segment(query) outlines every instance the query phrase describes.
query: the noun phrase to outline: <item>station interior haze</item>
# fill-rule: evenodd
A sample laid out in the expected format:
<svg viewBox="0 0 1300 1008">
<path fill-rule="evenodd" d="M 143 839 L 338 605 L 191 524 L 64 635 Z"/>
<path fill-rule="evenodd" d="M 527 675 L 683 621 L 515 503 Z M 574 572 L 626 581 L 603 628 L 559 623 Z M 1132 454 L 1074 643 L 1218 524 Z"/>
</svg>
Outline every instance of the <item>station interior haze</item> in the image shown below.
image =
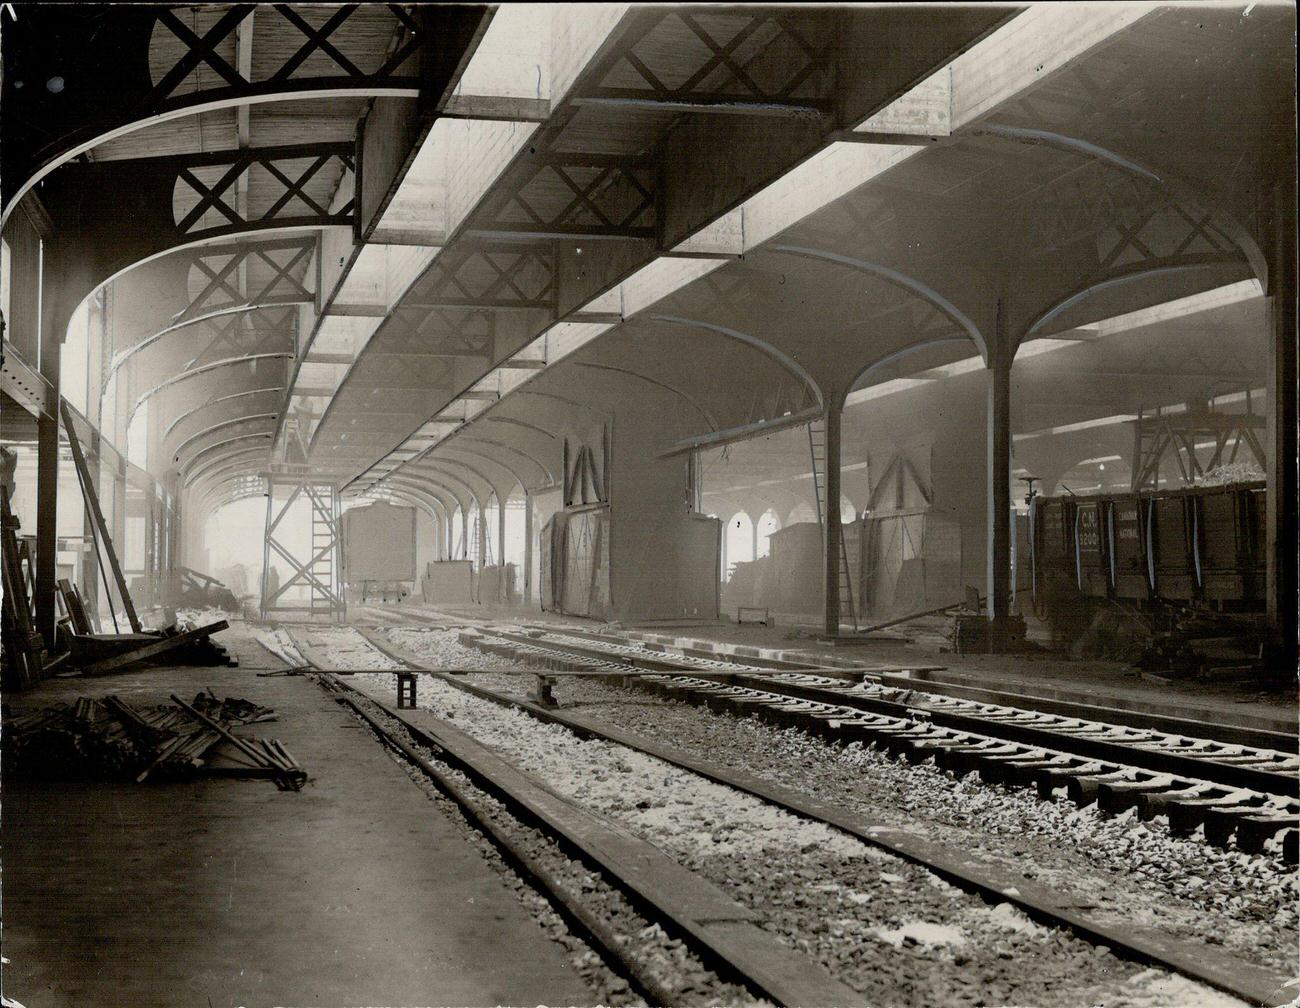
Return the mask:
<svg viewBox="0 0 1300 1008">
<path fill-rule="evenodd" d="M 1049 970 L 1021 948 L 1007 974 L 897 915 L 840 952 L 833 913 L 811 930 L 763 910 L 679 918 L 663 967 L 620 966 L 584 910 L 501 877 L 518 848 L 547 863 L 525 834 L 475 840 L 439 780 L 401 759 L 442 759 L 508 806 L 508 788 L 550 787 L 520 800 L 543 833 L 604 775 L 547 762 L 621 702 L 618 728 L 690 750 L 688 717 L 743 717 L 700 689 L 791 690 L 772 725 L 821 737 L 835 767 L 851 721 L 876 753 L 920 732 L 970 732 L 1000 704 L 1024 731 L 906 750 L 954 787 L 1035 785 L 1042 800 L 1150 824 L 1170 851 L 1213 850 L 1155 878 L 1258 878 L 1254 900 L 1295 860 L 1300 793 L 1269 789 L 1296 761 L 1297 581 L 1296 9 L 1294 3 L 1121 3 L 1102 4 L 0 4 L 0 480 L 4 565 L 4 1004 L 753 1004 L 1088 1004 L 1266 1003 L 1294 973 L 1294 911 L 1214 903 L 1198 924 L 1183 889 L 1138 892 L 1062 840 L 1027 881 L 970 889 L 1015 892 L 1016 913 L 1169 971 L 1171 987 L 1124 965 L 1100 980 L 1062 943 Z M 953 834 L 905 803 L 852 835 L 867 845 L 902 829 L 1020 871 L 1037 855 Z M 476 674 L 516 675 L 517 701 L 562 726 L 493 728 Z M 726 721 L 707 757 L 763 779 L 763 745 Z M 688 869 L 745 904 L 708 865 L 745 845 L 690 857 L 645 832 L 680 863 L 662 868 L 668 893 L 688 890 Z M 1073 875 L 1093 891 L 1174 908 L 1149 912 L 1033 894 Z M 1034 716 L 1103 724 L 1083 741 L 1053 745 Z M 1112 911 L 1196 948 L 1105 932 Z M 638 943 L 672 899 L 635 891 Z M 868 964 L 863 948 L 932 955 L 913 970 Z M 485 784 L 486 752 L 521 761 L 509 783 Z M 969 883 L 896 836 L 889 854 Z M 440 716 L 381 746 L 372 739 L 428 706 Z M 850 814 L 828 771 L 805 797 Z M 882 779 L 858 783 L 862 796 L 929 793 Z M 1166 732 L 1132 765 L 1109 748 Z M 1232 930 L 1270 921 L 1257 958 Z M 641 715 L 632 697 L 640 677 L 664 687 Z M 505 739 L 535 737 L 553 753 L 515 753 Z M 658 683 L 696 672 L 706 687 Z M 975 749 L 1004 763 L 960 764 Z M 1186 760 L 1219 759 L 1203 779 Z"/>
</svg>

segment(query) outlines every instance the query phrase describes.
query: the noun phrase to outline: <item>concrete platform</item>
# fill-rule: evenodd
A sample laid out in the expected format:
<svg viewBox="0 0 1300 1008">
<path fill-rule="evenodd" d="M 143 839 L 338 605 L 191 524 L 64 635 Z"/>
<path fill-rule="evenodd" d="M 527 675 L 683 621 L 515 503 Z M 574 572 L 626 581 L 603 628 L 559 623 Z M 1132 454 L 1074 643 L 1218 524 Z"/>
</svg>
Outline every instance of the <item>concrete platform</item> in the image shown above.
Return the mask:
<svg viewBox="0 0 1300 1008">
<path fill-rule="evenodd" d="M 494 871 L 362 727 L 314 684 L 300 677 L 256 678 L 256 668 L 276 665 L 239 624 L 217 637 L 241 659 L 242 667 L 160 669 L 92 679 L 56 679 L 8 702 L 28 707 L 110 692 L 141 703 L 162 702 L 172 690 L 186 698 L 205 687 L 274 707 L 280 720 L 240 729 L 280 739 L 312 776 L 301 793 L 280 792 L 268 781 L 215 780 L 157 784 L 39 784 L 3 781 L 3 993 L 31 1008 L 54 1006 L 417 1005 L 586 1004 L 591 996 L 557 944 L 547 938 Z"/>
</svg>

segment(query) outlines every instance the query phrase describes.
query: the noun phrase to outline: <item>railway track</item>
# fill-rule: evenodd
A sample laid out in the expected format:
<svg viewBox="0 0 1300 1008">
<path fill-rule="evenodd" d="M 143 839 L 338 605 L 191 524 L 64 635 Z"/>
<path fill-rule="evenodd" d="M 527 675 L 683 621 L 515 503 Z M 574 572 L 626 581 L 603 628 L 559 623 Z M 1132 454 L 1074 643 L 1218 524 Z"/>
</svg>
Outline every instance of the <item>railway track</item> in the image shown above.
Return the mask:
<svg viewBox="0 0 1300 1008">
<path fill-rule="evenodd" d="M 725 981 L 739 986 L 741 1001 L 789 1006 L 856 1004 L 860 996 L 798 950 L 790 948 L 756 925 L 756 914 L 613 821 L 568 802 L 449 722 L 424 714 L 417 725 L 391 707 L 344 682 L 321 651 L 294 640 L 302 662 L 289 655 L 279 655 L 297 668 L 307 664 L 320 673 L 320 683 L 367 725 L 387 745 L 435 783 L 493 841 L 509 863 L 557 906 L 571 929 L 621 967 L 635 988 L 653 1004 L 681 1004 L 683 994 L 641 957 L 638 943 L 601 913 L 593 912 L 583 890 L 591 884 L 573 885 L 573 865 L 560 868 L 536 856 L 499 817 L 486 814 L 477 788 L 505 806 L 514 818 L 554 839 L 572 859 L 595 871 L 628 900 L 637 915 L 659 926 L 672 940 L 683 941 Z"/>
<path fill-rule="evenodd" d="M 1177 939 L 1152 928 L 1117 926 L 1078 908 L 1078 902 L 999 865 L 977 862 L 960 852 L 904 831 L 874 824 L 791 790 L 596 721 L 581 714 L 549 708 L 467 681 L 461 676 L 423 668 L 420 658 L 366 631 L 360 633 L 402 671 L 426 672 L 460 691 L 503 707 L 520 710 L 539 720 L 567 728 L 581 738 L 601 740 L 642 752 L 705 778 L 759 798 L 783 810 L 833 828 L 918 865 L 962 889 L 995 902 L 1011 902 L 1037 922 L 1066 930 L 1086 941 L 1112 949 L 1126 957 L 1188 976 L 1253 1004 L 1270 1004 L 1284 978 L 1265 968 L 1247 964 L 1225 950 L 1192 940 Z M 400 748 L 401 739 L 392 740 L 392 726 L 385 732 L 364 709 L 370 704 L 414 739 L 455 760 L 456 766 L 498 795 L 518 800 L 487 767 L 499 759 L 443 721 L 430 733 L 426 714 L 417 728 L 396 711 L 334 678 L 328 684 L 381 735 Z M 774 991 L 773 984 L 746 971 L 761 960 L 752 956 L 728 959 L 725 949 L 706 949 L 711 965 L 782 1004 L 816 1003 L 798 992 Z M 814 963 L 813 982 L 818 986 L 836 982 Z M 642 675 L 642 681 L 679 680 L 679 676 Z M 820 1003 L 858 1003 L 863 997 L 850 991 L 847 1000 L 825 1002 Z M 548 829 L 563 830 L 564 823 L 541 817 Z M 303 656 L 325 665 L 319 653 L 303 648 Z M 689 922 L 669 924 L 691 934 Z M 520 806 L 537 818 L 524 799 Z M 703 688 L 718 685 L 701 679 Z"/>
<path fill-rule="evenodd" d="M 1296 864 L 1300 801 L 1296 800 L 1300 758 L 1287 752 L 912 691 L 881 685 L 880 674 L 832 668 L 801 672 L 650 649 L 640 642 L 617 642 L 550 628 L 508 630 L 484 625 L 462 632 L 463 644 L 541 668 L 570 668 L 607 675 L 646 689 L 742 716 L 756 716 L 783 727 L 798 727 L 823 738 L 871 743 L 913 761 L 933 758 L 940 767 L 959 774 L 977 772 L 985 782 L 1035 788 L 1044 799 L 1063 790 L 1079 805 L 1097 804 L 1102 813 L 1119 814 L 1133 808 L 1144 820 L 1166 815 L 1172 833 L 1188 836 L 1202 830 L 1208 843 L 1256 854 L 1276 844 L 1287 862 Z"/>
</svg>

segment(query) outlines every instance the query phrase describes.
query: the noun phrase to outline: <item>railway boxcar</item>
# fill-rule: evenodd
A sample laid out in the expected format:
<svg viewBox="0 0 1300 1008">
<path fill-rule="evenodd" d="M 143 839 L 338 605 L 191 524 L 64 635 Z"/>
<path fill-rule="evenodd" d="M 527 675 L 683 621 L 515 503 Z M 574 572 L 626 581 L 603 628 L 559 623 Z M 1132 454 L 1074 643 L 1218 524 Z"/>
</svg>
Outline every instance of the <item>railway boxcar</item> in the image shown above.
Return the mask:
<svg viewBox="0 0 1300 1008">
<path fill-rule="evenodd" d="M 1075 553 L 1078 588 L 1083 594 L 1090 597 L 1108 597 L 1111 593 L 1111 583 L 1109 521 L 1109 502 L 1098 498 L 1078 499 L 1075 508 Z"/>
<path fill-rule="evenodd" d="M 1265 489 L 1262 482 L 1168 490 L 1102 497 L 1036 498 L 1034 502 L 1033 569 L 1035 592 L 1040 606 L 1050 599 L 1062 600 L 1071 597 L 1112 598 L 1144 607 L 1156 600 L 1205 606 L 1230 611 L 1253 611 L 1263 606 L 1265 570 L 1264 513 Z"/>
<path fill-rule="evenodd" d="M 1196 532 L 1194 541 L 1196 566 L 1202 597 L 1207 604 L 1227 610 L 1240 610 L 1256 608 L 1263 604 L 1266 566 L 1264 543 L 1264 515 L 1265 491 L 1262 485 L 1253 484 L 1200 489 L 1189 494 Z"/>
<path fill-rule="evenodd" d="M 1190 604 L 1197 596 L 1198 584 L 1196 574 L 1194 508 L 1188 494 L 1182 490 L 1144 495 L 1150 533 L 1148 553 L 1154 593 L 1161 600 Z"/>
<path fill-rule="evenodd" d="M 1151 591 L 1148 557 L 1148 529 L 1145 510 L 1140 499 L 1132 494 L 1108 501 L 1108 530 L 1110 534 L 1114 593 L 1117 598 L 1145 602 L 1149 600 Z"/>
<path fill-rule="evenodd" d="M 1075 505 L 1071 498 L 1051 498 L 1039 496 L 1033 500 L 1033 534 L 1031 538 L 1031 565 L 1035 598 L 1041 602 L 1049 598 L 1077 595 L 1078 585 L 1074 542 L 1075 534 Z"/>
</svg>

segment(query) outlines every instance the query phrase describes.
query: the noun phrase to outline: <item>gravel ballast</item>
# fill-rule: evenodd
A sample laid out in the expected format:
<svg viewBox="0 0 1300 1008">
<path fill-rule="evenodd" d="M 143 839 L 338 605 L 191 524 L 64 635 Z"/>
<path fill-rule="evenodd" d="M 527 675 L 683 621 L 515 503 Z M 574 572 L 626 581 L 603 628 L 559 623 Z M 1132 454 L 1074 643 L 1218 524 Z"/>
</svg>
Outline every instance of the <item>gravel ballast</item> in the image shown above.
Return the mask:
<svg viewBox="0 0 1300 1008">
<path fill-rule="evenodd" d="M 701 963 L 680 938 L 671 936 L 636 912 L 624 897 L 599 875 L 566 855 L 553 840 L 512 816 L 502 803 L 473 784 L 465 775 L 447 765 L 441 768 L 479 817 L 489 820 L 568 894 L 620 935 L 659 988 L 672 994 L 672 1004 L 696 1008 L 724 1004 L 771 1008 L 741 986 L 725 982 Z M 438 813 L 454 824 L 474 845 L 550 938 L 564 947 L 572 965 L 592 992 L 593 1004 L 642 1008 L 645 1004 L 620 973 L 621 963 L 607 961 L 605 954 L 574 934 L 548 897 L 519 876 L 485 834 L 467 819 L 459 805 L 402 755 L 385 744 L 386 751 L 433 802 Z M 439 764 L 437 753 L 407 737 L 397 722 L 377 709 L 369 713 L 432 763 Z"/>
<path fill-rule="evenodd" d="M 1031 791 L 987 785 L 974 774 L 958 779 L 928 763 L 913 765 L 855 743 L 840 748 L 795 729 L 779 729 L 752 718 L 741 719 L 587 679 L 560 679 L 554 688 L 558 700 L 614 724 L 818 797 L 891 826 L 910 829 L 999 862 L 1085 901 L 1092 913 L 1114 923 L 1157 926 L 1172 934 L 1225 946 L 1248 960 L 1286 972 L 1297 972 L 1297 910 L 1300 891 L 1295 872 L 1275 858 L 1221 850 L 1194 839 L 1172 836 L 1161 819 L 1142 823 L 1134 813 L 1106 818 L 1093 807 L 1079 809 L 1066 799 L 1044 803 Z M 475 653 L 448 632 L 390 631 L 393 640 L 429 658 L 463 662 Z M 477 677 L 473 680 L 503 691 L 520 691 L 517 679 Z M 509 664 L 504 659 L 482 655 L 482 662 Z"/>
<path fill-rule="evenodd" d="M 572 733 L 468 696 L 443 683 L 427 679 L 420 682 L 420 705 L 460 726 L 560 792 L 625 824 L 766 917 L 763 925 L 795 948 L 803 949 L 874 1004 L 1198 1005 L 1221 1006 L 1239 1002 L 1185 979 L 1135 965 L 1059 931 L 1039 927 L 1009 904 L 991 906 L 942 882 L 928 872 L 820 824 L 803 819 L 639 753 L 599 741 L 582 742 Z M 791 764 L 852 777 L 859 792 L 873 774 L 909 770 L 860 750 L 844 750 L 676 704 L 656 702 L 639 693 L 562 679 L 556 694 L 604 716 L 617 709 L 631 716 L 623 724 L 715 759 L 763 772 L 751 759 L 754 747 L 764 747 L 781 776 L 763 773 L 779 783 L 804 787 L 803 774 L 789 774 Z M 454 632 L 387 630 L 390 640 L 443 667 L 519 667 L 461 647 Z M 355 676 L 352 683 L 387 701 L 394 695 L 392 676 Z M 484 676 L 477 681 L 520 692 L 525 684 L 516 678 Z M 955 782 L 939 773 L 931 783 L 951 806 Z M 713 721 L 729 723 L 720 731 L 700 730 Z M 729 731 L 743 725 L 742 735 L 727 738 Z M 1030 859 L 1022 855 L 1014 859 L 1021 869 Z M 1008 793 L 996 793 L 999 806 Z"/>
</svg>

